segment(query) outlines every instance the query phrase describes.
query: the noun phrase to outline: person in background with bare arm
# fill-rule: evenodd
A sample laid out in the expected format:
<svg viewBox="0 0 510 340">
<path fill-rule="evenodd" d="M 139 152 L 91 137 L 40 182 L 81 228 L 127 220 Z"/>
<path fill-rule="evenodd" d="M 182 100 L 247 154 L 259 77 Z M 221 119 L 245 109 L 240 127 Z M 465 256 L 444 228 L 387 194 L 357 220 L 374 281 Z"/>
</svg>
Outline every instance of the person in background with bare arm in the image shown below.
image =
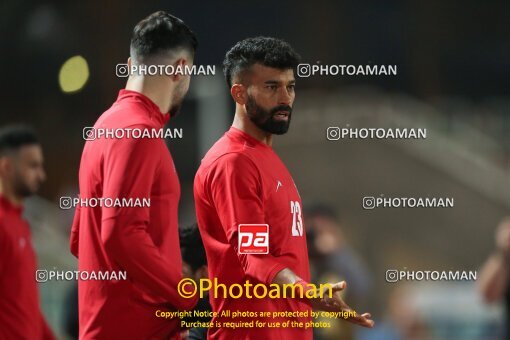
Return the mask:
<svg viewBox="0 0 510 340">
<path fill-rule="evenodd" d="M 505 217 L 500 223 L 496 231 L 495 236 L 496 247 L 481 269 L 481 274 L 479 280 L 479 289 L 486 303 L 492 303 L 500 300 L 504 297 L 507 315 L 505 323 L 507 327 L 505 335 L 505 339 L 510 339 L 510 310 L 510 284 L 509 280 L 510 268 L 510 217 Z"/>
</svg>

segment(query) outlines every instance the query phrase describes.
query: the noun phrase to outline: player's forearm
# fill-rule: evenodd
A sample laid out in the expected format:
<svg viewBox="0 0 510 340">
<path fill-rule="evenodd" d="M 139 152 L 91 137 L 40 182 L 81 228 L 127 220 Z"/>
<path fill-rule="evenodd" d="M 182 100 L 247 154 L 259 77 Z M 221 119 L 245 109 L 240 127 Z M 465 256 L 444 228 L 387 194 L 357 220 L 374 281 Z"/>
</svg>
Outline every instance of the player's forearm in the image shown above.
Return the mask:
<svg viewBox="0 0 510 340">
<path fill-rule="evenodd" d="M 279 272 L 274 278 L 272 282 L 274 284 L 278 284 L 281 288 L 286 289 L 287 296 L 292 296 L 293 292 L 295 294 L 296 298 L 303 302 L 310 303 L 314 309 L 321 309 L 321 305 L 317 303 L 316 299 L 310 299 L 306 297 L 306 292 L 314 288 L 310 287 L 310 284 L 298 276 L 289 268 L 285 268 Z"/>
<path fill-rule="evenodd" d="M 510 259 L 506 258 L 500 251 L 492 255 L 487 261 L 482 268 L 479 283 L 479 288 L 486 302 L 490 303 L 502 298 L 507 286 L 508 286 L 509 274 Z"/>
<path fill-rule="evenodd" d="M 282 288 L 287 289 L 287 294 L 292 294 L 293 287 L 297 283 L 302 283 L 304 291 L 308 288 L 305 287 L 307 283 L 298 276 L 289 268 L 285 268 L 277 273 L 272 282 L 274 284 L 278 284 Z"/>
<path fill-rule="evenodd" d="M 287 268 L 284 269 L 277 273 L 272 282 L 273 283 L 282 286 L 286 284 L 294 284 L 297 280 L 298 282 L 299 278 L 291 269 Z"/>
<path fill-rule="evenodd" d="M 181 268 L 177 268 L 173 263 L 164 259 L 150 237 L 144 229 L 136 225 L 123 225 L 122 230 L 111 221 L 109 222 L 103 221 L 103 227 L 104 235 L 102 235 L 105 248 L 109 256 L 125 270 L 130 279 L 137 283 L 142 285 L 155 296 L 160 298 L 176 309 L 181 310 L 188 310 L 193 308 L 197 301 L 196 298 L 185 299 L 178 293 L 177 288 L 179 282 L 182 278 L 182 272 Z"/>
</svg>

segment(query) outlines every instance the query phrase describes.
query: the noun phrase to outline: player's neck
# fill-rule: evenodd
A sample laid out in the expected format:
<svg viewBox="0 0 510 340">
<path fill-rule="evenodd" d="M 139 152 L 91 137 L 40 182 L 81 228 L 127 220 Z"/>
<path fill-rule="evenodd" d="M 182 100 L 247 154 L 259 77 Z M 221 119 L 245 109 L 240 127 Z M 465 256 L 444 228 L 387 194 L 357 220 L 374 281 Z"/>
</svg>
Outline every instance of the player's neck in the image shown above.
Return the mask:
<svg viewBox="0 0 510 340">
<path fill-rule="evenodd" d="M 246 115 L 242 115 L 236 112 L 232 126 L 246 133 L 252 137 L 269 146 L 272 146 L 272 134 L 266 132 L 257 127 Z"/>
<path fill-rule="evenodd" d="M 15 206 L 22 206 L 23 202 L 23 198 L 22 197 L 18 197 L 12 190 L 8 190 L 4 185 L 0 185 L 0 196 L 4 197 L 5 199 Z"/>
<path fill-rule="evenodd" d="M 159 108 L 160 112 L 167 114 L 171 106 L 171 99 L 172 97 L 170 91 L 162 91 L 165 87 L 158 84 L 154 81 L 150 81 L 143 77 L 130 77 L 127 82 L 126 86 L 126 90 L 129 90 L 141 93 L 153 101 Z"/>
</svg>

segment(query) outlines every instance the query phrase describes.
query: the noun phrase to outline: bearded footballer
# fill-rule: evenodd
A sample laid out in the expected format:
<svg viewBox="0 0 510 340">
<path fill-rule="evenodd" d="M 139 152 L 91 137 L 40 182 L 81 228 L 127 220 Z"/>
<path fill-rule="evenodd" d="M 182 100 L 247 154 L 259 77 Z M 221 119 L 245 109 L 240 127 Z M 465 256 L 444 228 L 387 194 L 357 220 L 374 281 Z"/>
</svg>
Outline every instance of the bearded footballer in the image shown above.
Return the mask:
<svg viewBox="0 0 510 340">
<path fill-rule="evenodd" d="M 195 178 L 194 193 L 198 223 L 206 251 L 210 278 L 216 278 L 218 283 L 226 285 L 241 284 L 245 282 L 284 285 L 294 284 L 307 287 L 310 279 L 305 227 L 303 222 L 301 198 L 291 175 L 272 147 L 273 135 L 284 135 L 289 129 L 295 95 L 295 84 L 294 71 L 299 62 L 299 56 L 288 43 L 278 39 L 266 37 L 256 37 L 240 41 L 227 52 L 224 62 L 224 73 L 236 108 L 232 126 L 212 147 L 204 157 Z M 339 291 L 345 288 L 345 282 L 332 284 L 334 293 L 332 298 L 262 298 L 211 296 L 210 300 L 213 310 L 220 314 L 213 319 L 208 335 L 208 339 L 312 339 L 312 329 L 303 327 L 276 328 L 260 327 L 221 327 L 222 322 L 238 321 L 220 312 L 227 311 L 266 312 L 304 312 L 291 315 L 309 315 L 304 317 L 296 316 L 270 318 L 281 323 L 288 321 L 309 322 L 311 308 L 329 311 L 351 310 L 339 297 Z M 258 244 L 263 249 L 243 248 L 255 238 L 243 236 L 251 230 L 268 236 Z M 374 327 L 369 313 L 355 315 L 347 320 L 366 327 Z"/>
</svg>

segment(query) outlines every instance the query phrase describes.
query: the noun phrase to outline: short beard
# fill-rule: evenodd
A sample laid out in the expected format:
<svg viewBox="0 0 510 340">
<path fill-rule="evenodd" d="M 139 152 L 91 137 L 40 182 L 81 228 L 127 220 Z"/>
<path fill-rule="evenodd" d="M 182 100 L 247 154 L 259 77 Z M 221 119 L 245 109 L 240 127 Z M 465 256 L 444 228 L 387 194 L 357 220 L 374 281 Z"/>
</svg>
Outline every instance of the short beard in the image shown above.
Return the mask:
<svg viewBox="0 0 510 340">
<path fill-rule="evenodd" d="M 173 118 L 177 116 L 180 113 L 181 103 L 177 103 L 179 104 L 172 105 L 169 110 L 168 112 L 171 118 Z"/>
<path fill-rule="evenodd" d="M 246 105 L 246 109 L 248 116 L 253 123 L 259 128 L 264 131 L 268 133 L 279 135 L 285 134 L 288 130 L 290 125 L 292 110 L 291 106 L 285 105 L 280 105 L 273 108 L 269 110 L 266 110 L 257 104 L 254 98 L 248 95 L 248 99 Z M 287 121 L 277 121 L 273 120 L 273 117 L 277 111 L 286 111 L 289 113 Z"/>
<path fill-rule="evenodd" d="M 33 195 L 38 191 L 36 190 L 32 190 L 23 182 L 21 178 L 15 178 L 13 185 L 14 194 L 18 197 L 24 199 Z"/>
<path fill-rule="evenodd" d="M 187 90 L 185 90 L 185 84 L 182 79 L 182 82 L 175 88 L 174 97 L 173 97 L 171 102 L 172 104 L 168 112 L 171 118 L 175 117 L 180 113 L 180 109 L 184 100 Z"/>
</svg>

